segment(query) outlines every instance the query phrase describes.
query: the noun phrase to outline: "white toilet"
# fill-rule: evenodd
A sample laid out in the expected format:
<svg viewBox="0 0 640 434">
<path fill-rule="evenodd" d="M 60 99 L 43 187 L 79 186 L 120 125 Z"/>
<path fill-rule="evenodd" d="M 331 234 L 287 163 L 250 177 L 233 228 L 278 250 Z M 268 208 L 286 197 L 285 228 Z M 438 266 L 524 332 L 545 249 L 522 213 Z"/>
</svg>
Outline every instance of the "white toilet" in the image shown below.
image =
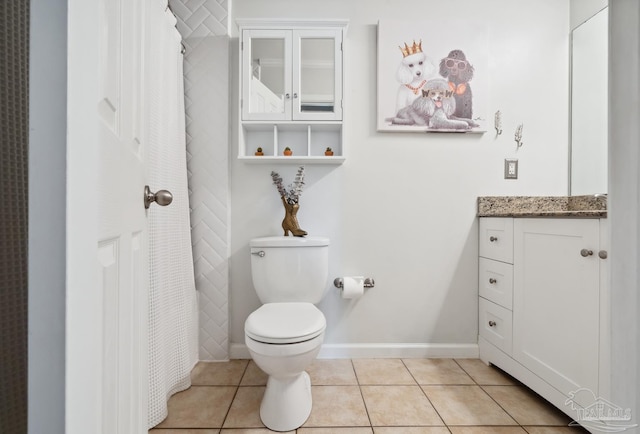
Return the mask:
<svg viewBox="0 0 640 434">
<path fill-rule="evenodd" d="M 265 426 L 274 431 L 288 431 L 296 429 L 304 423 L 310 414 L 312 405 L 310 377 L 304 370 L 316 357 L 323 341 L 326 322 L 324 315 L 314 304 L 322 299 L 327 288 L 329 239 L 321 237 L 294 237 L 279 236 L 251 239 L 251 268 L 254 287 L 263 305 L 248 316 L 245 325 L 245 342 L 254 361 L 269 376 L 266 390 L 261 404 L 260 415 Z"/>
</svg>

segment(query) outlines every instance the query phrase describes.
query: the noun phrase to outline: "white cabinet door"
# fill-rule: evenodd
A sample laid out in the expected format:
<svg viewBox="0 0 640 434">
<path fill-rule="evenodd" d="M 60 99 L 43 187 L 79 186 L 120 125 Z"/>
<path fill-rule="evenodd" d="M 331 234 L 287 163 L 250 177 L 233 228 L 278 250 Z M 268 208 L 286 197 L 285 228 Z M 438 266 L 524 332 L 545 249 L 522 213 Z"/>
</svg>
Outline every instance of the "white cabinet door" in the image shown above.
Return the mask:
<svg viewBox="0 0 640 434">
<path fill-rule="evenodd" d="M 338 121 L 342 119 L 342 79 L 343 75 L 342 60 L 342 27 L 322 29 L 242 29 L 241 59 L 242 93 L 242 119 L 246 121 Z"/>
<path fill-rule="evenodd" d="M 514 289 L 513 312 L 513 357 L 526 367 L 565 394 L 580 388 L 588 388 L 598 397 L 599 319 L 599 219 L 514 219 Z"/>
<path fill-rule="evenodd" d="M 342 120 L 342 29 L 336 29 L 302 29 L 293 31 L 293 90 L 292 107 L 293 120 Z"/>
<path fill-rule="evenodd" d="M 268 29 L 244 29 L 242 33 L 241 57 L 242 99 L 242 120 L 291 120 L 292 81 L 291 44 L 292 32 L 288 30 Z"/>
</svg>

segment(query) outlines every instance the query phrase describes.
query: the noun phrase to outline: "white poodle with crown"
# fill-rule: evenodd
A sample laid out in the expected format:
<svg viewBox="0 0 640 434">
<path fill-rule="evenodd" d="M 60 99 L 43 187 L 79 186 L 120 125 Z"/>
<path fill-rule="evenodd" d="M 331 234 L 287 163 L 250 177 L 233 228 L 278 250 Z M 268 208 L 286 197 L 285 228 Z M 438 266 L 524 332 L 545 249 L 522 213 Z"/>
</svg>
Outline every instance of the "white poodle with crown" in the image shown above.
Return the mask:
<svg viewBox="0 0 640 434">
<path fill-rule="evenodd" d="M 401 83 L 397 91 L 396 106 L 396 113 L 413 102 L 417 97 L 422 95 L 421 91 L 428 79 L 437 75 L 437 70 L 436 66 L 433 62 L 422 50 L 422 39 L 418 44 L 414 40 L 412 45 L 404 44 L 404 47 L 398 46 L 403 54 L 403 58 L 398 68 L 396 76 L 398 81 Z"/>
</svg>

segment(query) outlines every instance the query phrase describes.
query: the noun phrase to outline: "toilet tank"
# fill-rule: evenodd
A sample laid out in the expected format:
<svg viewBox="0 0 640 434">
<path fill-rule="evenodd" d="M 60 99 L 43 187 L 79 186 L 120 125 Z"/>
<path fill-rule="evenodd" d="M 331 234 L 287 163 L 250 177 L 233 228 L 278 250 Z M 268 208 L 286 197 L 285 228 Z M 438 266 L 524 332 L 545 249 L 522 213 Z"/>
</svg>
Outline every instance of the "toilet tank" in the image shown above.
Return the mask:
<svg viewBox="0 0 640 434">
<path fill-rule="evenodd" d="M 327 288 L 328 274 L 328 253 L 329 239 L 324 237 L 299 237 L 275 236 L 258 238 L 250 240 L 252 278 L 254 287 L 262 303 L 283 302 L 307 302 L 317 304 L 323 297 Z"/>
</svg>

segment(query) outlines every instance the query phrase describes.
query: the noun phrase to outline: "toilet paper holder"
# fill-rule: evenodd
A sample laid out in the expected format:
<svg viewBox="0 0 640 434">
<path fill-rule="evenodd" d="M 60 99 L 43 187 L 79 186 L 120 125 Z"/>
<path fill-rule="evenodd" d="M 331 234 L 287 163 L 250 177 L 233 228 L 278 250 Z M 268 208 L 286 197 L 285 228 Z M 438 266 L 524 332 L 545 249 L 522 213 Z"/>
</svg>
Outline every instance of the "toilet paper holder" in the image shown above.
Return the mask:
<svg viewBox="0 0 640 434">
<path fill-rule="evenodd" d="M 365 288 L 373 288 L 375 284 L 375 282 L 373 278 L 365 278 L 363 282 L 364 289 Z M 333 283 L 335 287 L 340 289 L 343 288 L 343 279 L 340 277 L 336 277 L 338 278 L 335 278 Z"/>
</svg>

